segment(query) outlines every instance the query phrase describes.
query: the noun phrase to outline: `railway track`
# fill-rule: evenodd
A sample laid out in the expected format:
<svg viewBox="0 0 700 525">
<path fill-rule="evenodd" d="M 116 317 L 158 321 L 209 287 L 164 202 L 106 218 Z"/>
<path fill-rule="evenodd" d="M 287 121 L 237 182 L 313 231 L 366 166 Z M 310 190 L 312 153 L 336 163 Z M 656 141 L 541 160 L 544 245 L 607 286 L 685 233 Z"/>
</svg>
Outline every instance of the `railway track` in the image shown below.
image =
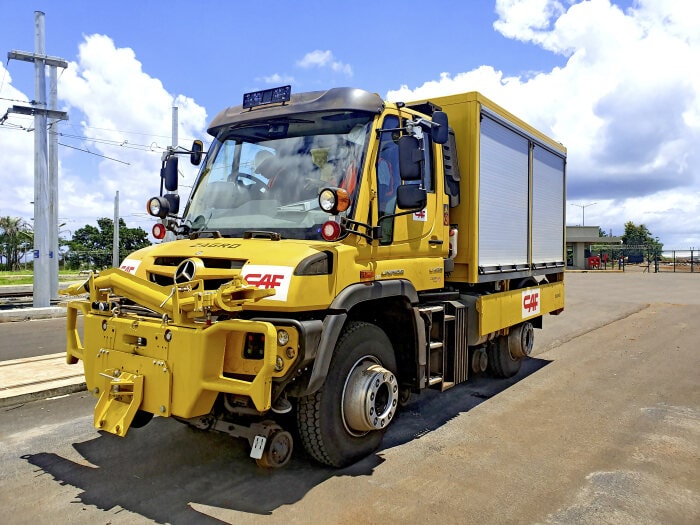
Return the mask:
<svg viewBox="0 0 700 525">
<path fill-rule="evenodd" d="M 33 296 L 33 292 L 31 289 L 27 291 L 19 290 L 21 291 L 4 291 L 0 290 L 0 302 L 6 299 L 16 298 L 29 297 L 31 298 Z"/>
</svg>

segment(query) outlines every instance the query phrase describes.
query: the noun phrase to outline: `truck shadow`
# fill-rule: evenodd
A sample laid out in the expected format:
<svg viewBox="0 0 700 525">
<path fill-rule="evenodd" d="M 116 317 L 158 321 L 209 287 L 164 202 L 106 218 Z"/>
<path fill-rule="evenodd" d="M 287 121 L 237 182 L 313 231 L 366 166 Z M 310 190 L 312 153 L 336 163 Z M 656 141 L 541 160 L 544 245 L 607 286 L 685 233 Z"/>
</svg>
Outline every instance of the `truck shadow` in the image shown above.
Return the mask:
<svg viewBox="0 0 700 525">
<path fill-rule="evenodd" d="M 376 453 L 345 469 L 337 470 L 320 466 L 305 456 L 299 444 L 290 463 L 283 469 L 269 471 L 258 468 L 248 456 L 248 443 L 220 434 L 196 431 L 170 420 L 156 418 L 144 429 L 132 429 L 124 439 L 108 434 L 72 446 L 87 462 L 76 463 L 54 453 L 42 452 L 21 457 L 63 485 L 71 485 L 83 491 L 77 495 L 78 503 L 113 512 L 125 509 L 160 523 L 228 523 L 241 518 L 240 513 L 268 515 L 281 506 L 293 504 L 301 499 L 316 486 L 331 478 L 339 476 L 370 476 L 383 461 L 382 451 L 425 437 L 448 421 L 484 402 L 547 365 L 549 361 L 534 358 L 526 360 L 519 374 L 509 380 L 498 380 L 486 377 L 476 377 L 443 393 L 430 391 L 412 399 L 399 414 L 385 436 L 382 448 Z"/>
</svg>

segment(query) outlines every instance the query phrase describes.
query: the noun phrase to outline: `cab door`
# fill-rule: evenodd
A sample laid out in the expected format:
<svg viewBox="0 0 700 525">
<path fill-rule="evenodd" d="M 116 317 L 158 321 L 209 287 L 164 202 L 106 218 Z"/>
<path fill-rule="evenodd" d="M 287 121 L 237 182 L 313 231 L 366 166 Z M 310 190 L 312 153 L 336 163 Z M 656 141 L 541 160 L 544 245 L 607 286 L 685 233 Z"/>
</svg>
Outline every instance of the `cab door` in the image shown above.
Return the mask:
<svg viewBox="0 0 700 525">
<path fill-rule="evenodd" d="M 441 242 L 443 222 L 443 212 L 439 205 L 436 193 L 434 151 L 432 142 L 428 133 L 424 133 L 422 141 L 422 149 L 424 160 L 421 180 L 402 182 L 399 167 L 398 141 L 402 132 L 389 130 L 395 130 L 403 125 L 398 115 L 387 115 L 384 120 L 380 137 L 374 172 L 377 197 L 377 218 L 380 229 L 379 251 L 380 257 L 395 258 L 411 258 L 441 255 Z M 395 214 L 407 211 L 398 208 L 396 202 L 396 190 L 402 184 L 416 184 L 422 186 L 427 192 L 427 207 L 413 213 L 390 217 Z"/>
</svg>

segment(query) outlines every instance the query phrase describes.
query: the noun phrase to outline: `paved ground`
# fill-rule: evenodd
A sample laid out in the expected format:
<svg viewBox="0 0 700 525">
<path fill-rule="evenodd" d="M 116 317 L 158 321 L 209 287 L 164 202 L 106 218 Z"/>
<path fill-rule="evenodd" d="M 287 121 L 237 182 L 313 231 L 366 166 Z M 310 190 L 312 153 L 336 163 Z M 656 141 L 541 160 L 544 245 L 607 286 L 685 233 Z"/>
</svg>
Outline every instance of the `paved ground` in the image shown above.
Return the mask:
<svg viewBox="0 0 700 525">
<path fill-rule="evenodd" d="M 545 319 L 545 330 L 537 332 L 536 356 L 513 381 L 500 382 L 483 377 L 442 394 L 431 392 L 412 401 L 390 428 L 381 451 L 346 470 L 322 469 L 298 454 L 286 469 L 273 472 L 259 471 L 247 457 L 247 445 L 224 436 L 194 432 L 170 420 L 158 419 L 122 439 L 96 432 L 92 427 L 93 398 L 81 393 L 0 410 L 0 505 L 10 523 L 403 523 L 540 523 L 690 524 L 700 522 L 700 337 L 700 282 L 697 275 L 628 273 L 622 274 L 567 274 L 567 310 L 562 316 Z"/>
</svg>

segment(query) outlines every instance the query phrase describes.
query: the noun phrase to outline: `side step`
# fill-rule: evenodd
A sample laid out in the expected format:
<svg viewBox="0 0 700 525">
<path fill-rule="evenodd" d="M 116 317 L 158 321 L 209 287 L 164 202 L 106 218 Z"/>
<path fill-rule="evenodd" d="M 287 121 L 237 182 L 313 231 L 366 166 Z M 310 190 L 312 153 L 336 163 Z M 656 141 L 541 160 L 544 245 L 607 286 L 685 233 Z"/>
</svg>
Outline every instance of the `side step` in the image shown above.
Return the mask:
<svg viewBox="0 0 700 525">
<path fill-rule="evenodd" d="M 427 305 L 420 307 L 419 311 L 424 321 L 428 338 L 425 376 L 427 379 L 426 386 L 444 391 L 467 379 L 469 365 L 466 332 L 466 306 L 458 301 L 445 301 L 440 303 Z"/>
</svg>

